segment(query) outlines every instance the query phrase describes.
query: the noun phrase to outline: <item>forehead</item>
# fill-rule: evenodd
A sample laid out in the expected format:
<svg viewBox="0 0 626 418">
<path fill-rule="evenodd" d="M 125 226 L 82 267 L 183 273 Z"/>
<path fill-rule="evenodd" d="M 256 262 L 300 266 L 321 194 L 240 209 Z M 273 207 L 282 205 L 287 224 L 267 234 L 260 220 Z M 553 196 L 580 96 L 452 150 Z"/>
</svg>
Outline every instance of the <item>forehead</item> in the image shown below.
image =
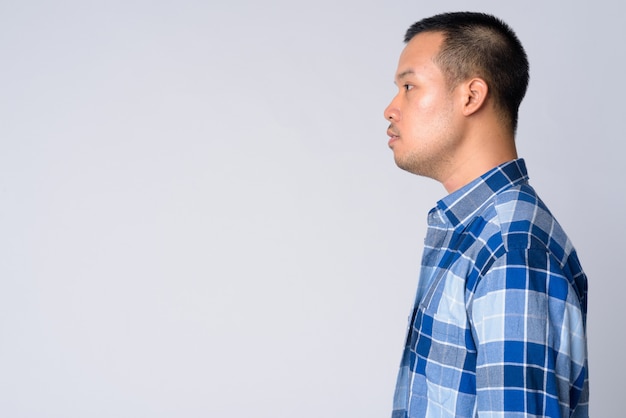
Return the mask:
<svg viewBox="0 0 626 418">
<path fill-rule="evenodd" d="M 434 60 L 439 52 L 444 39 L 442 32 L 424 32 L 417 35 L 410 40 L 405 47 L 400 56 L 396 77 L 398 79 L 410 74 L 418 74 L 425 71 L 439 70 Z"/>
</svg>

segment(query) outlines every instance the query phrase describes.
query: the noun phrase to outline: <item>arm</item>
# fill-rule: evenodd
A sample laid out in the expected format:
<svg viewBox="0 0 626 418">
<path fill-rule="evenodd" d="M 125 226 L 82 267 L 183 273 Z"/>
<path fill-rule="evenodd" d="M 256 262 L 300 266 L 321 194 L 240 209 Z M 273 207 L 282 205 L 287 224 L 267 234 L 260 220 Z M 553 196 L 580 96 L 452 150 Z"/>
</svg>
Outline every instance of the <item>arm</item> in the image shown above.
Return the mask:
<svg viewBox="0 0 626 418">
<path fill-rule="evenodd" d="M 529 416 L 567 417 L 572 416 L 587 416 L 587 392 L 586 388 L 587 358 L 583 314 L 578 296 L 557 262 L 543 250 L 516 249 L 505 254 L 494 264 L 477 285 L 468 307 L 477 353 L 476 375 L 477 395 L 477 405 L 479 416 L 502 416 L 501 413 L 524 413 Z"/>
</svg>

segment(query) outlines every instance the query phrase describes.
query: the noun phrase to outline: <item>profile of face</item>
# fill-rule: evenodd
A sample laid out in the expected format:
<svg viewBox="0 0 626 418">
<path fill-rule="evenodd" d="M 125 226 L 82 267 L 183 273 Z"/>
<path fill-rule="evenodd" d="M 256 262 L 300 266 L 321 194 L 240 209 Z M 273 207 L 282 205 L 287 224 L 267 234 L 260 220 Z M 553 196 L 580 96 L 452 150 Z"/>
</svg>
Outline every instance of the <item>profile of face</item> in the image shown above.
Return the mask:
<svg viewBox="0 0 626 418">
<path fill-rule="evenodd" d="M 438 32 L 422 32 L 409 41 L 401 54 L 395 78 L 398 92 L 384 112 L 384 116 L 390 123 L 387 133 L 390 139 L 388 145 L 392 150 L 397 166 L 412 173 L 440 180 L 445 176 L 460 142 L 460 126 L 462 122 L 454 90 L 450 90 L 444 75 L 434 60 L 440 49 L 444 36 Z"/>
</svg>

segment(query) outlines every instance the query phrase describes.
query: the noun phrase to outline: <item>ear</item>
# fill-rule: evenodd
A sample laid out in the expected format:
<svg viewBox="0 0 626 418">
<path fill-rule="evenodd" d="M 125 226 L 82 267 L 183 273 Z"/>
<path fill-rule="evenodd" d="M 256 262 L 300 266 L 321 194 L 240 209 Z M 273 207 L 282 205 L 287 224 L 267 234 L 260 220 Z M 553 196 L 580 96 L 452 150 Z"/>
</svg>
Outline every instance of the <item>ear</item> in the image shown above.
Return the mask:
<svg viewBox="0 0 626 418">
<path fill-rule="evenodd" d="M 473 78 L 464 83 L 464 99 L 463 112 L 464 116 L 469 116 L 473 114 L 483 107 L 485 106 L 488 93 L 488 85 L 482 78 Z"/>
</svg>

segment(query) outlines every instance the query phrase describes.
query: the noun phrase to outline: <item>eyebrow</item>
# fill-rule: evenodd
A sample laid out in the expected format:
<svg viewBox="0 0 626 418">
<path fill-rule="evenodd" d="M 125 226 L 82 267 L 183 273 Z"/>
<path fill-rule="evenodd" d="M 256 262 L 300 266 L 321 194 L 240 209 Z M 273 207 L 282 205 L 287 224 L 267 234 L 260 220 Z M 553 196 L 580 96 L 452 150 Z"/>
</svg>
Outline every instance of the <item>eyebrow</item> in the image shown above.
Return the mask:
<svg viewBox="0 0 626 418">
<path fill-rule="evenodd" d="M 407 69 L 409 70 L 406 70 L 396 76 L 396 80 L 398 80 L 398 81 L 410 75 L 415 75 L 415 71 L 411 69 Z"/>
</svg>

